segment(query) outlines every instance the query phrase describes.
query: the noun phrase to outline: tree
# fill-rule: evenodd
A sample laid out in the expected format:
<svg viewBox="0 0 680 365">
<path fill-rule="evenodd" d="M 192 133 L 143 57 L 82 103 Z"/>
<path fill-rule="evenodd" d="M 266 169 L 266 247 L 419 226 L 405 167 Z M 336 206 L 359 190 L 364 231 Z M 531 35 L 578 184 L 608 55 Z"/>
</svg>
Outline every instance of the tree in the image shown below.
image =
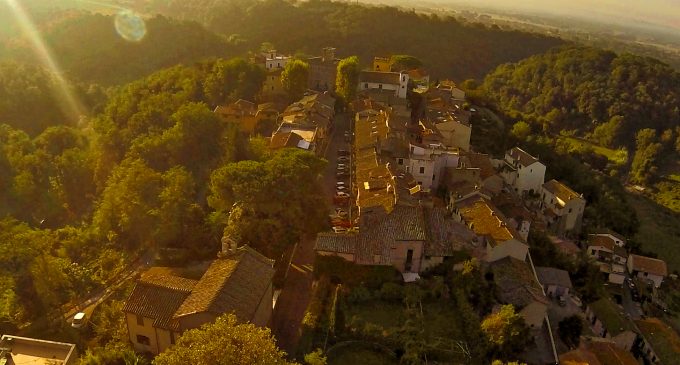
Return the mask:
<svg viewBox="0 0 680 365">
<path fill-rule="evenodd" d="M 268 328 L 258 327 L 251 323 L 239 324 L 234 314 L 228 314 L 220 317 L 213 323 L 204 324 L 201 328 L 187 331 L 178 339 L 176 344 L 157 356 L 153 361 L 153 365 L 170 365 L 183 364 L 206 365 L 281 365 L 294 364 L 285 360 L 285 353 L 276 346 L 275 341 Z"/>
<path fill-rule="evenodd" d="M 78 365 L 148 365 L 149 361 L 142 356 L 136 354 L 133 349 L 114 346 L 105 346 L 88 349 L 84 355 L 80 359 Z"/>
<path fill-rule="evenodd" d="M 580 338 L 583 328 L 583 323 L 581 319 L 578 315 L 573 315 L 563 319 L 558 325 L 558 332 L 560 337 L 565 344 L 570 348 L 577 348 L 580 342 Z"/>
<path fill-rule="evenodd" d="M 325 226 L 327 217 L 326 200 L 318 179 L 326 163 L 311 153 L 298 149 L 285 148 L 279 151 L 269 160 L 261 161 L 244 161 L 228 164 L 214 171 L 211 176 L 208 203 L 216 211 L 218 217 L 227 217 L 226 226 L 224 232 L 237 241 L 255 248 L 269 257 L 277 257 L 287 245 L 295 244 L 303 233 L 314 234 Z"/>
<path fill-rule="evenodd" d="M 527 123 L 523 121 L 518 121 L 518 122 L 514 124 L 511 131 L 512 135 L 516 137 L 517 139 L 521 141 L 525 141 L 531 134 L 531 126 Z"/>
<path fill-rule="evenodd" d="M 599 124 L 594 130 L 592 135 L 594 140 L 595 140 L 600 144 L 604 146 L 610 147 L 614 147 L 617 143 L 620 137 L 620 133 L 624 122 L 624 118 L 620 115 L 616 115 L 610 119 L 607 123 Z"/>
<path fill-rule="evenodd" d="M 301 98 L 307 88 L 309 75 L 309 66 L 306 62 L 296 59 L 287 63 L 281 74 L 281 83 L 288 94 L 291 100 L 297 100 Z"/>
<path fill-rule="evenodd" d="M 326 365 L 327 363 L 327 357 L 323 355 L 323 351 L 320 349 L 316 349 L 316 350 L 304 356 L 305 363 L 308 365 Z"/>
<path fill-rule="evenodd" d="M 390 57 L 390 63 L 393 71 L 397 71 L 416 69 L 422 67 L 423 63 L 420 59 L 410 55 L 394 55 Z"/>
<path fill-rule="evenodd" d="M 481 329 L 495 349 L 495 353 L 501 358 L 511 357 L 523 350 L 530 341 L 529 330 L 525 324 L 523 319 L 515 310 L 513 305 L 509 304 L 501 307 L 500 311 L 489 315 L 481 322 Z"/>
<path fill-rule="evenodd" d="M 345 103 L 349 103 L 353 101 L 356 95 L 360 70 L 359 67 L 359 59 L 355 56 L 351 56 L 340 61 L 337 66 L 336 89 L 336 93 L 343 99 Z"/>
</svg>

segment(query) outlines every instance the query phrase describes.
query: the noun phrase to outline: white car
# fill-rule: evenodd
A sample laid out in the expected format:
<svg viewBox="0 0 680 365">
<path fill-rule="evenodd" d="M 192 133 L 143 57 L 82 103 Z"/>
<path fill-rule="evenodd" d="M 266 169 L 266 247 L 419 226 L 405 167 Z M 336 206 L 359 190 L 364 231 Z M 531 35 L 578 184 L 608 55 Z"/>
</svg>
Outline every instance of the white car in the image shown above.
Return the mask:
<svg viewBox="0 0 680 365">
<path fill-rule="evenodd" d="M 337 192 L 336 195 L 336 197 L 341 197 L 348 198 L 349 196 L 349 194 L 345 192 Z"/>
<path fill-rule="evenodd" d="M 346 233 L 347 231 L 347 229 L 343 227 L 333 227 L 334 234 L 335 233 Z"/>
<path fill-rule="evenodd" d="M 79 313 L 75 314 L 71 323 L 71 327 L 76 328 L 80 328 L 84 326 L 86 322 L 86 314 L 83 312 L 77 312 Z"/>
<path fill-rule="evenodd" d="M 337 161 L 342 163 L 343 162 L 347 162 L 349 161 L 349 157 L 345 156 L 341 156 L 337 158 Z"/>
</svg>

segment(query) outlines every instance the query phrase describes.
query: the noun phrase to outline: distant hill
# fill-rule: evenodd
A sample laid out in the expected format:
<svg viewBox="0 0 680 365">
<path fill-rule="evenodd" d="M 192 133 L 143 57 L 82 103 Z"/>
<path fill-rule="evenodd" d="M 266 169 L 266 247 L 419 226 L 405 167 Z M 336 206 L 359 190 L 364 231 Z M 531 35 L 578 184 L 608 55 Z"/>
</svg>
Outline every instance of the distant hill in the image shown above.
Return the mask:
<svg viewBox="0 0 680 365">
<path fill-rule="evenodd" d="M 551 131 L 576 130 L 581 137 L 590 133 L 603 144 L 615 147 L 623 146 L 633 148 L 635 143 L 635 135 L 640 129 L 650 128 L 659 133 L 680 126 L 680 74 L 668 65 L 654 59 L 626 54 L 618 55 L 612 52 L 588 47 L 564 47 L 512 64 L 502 65 L 486 77 L 483 87 L 500 110 L 515 119 L 521 119 L 541 125 Z"/>
<path fill-rule="evenodd" d="M 45 41 L 55 58 L 69 77 L 73 80 L 108 85 L 120 84 L 140 78 L 160 69 L 182 63 L 191 63 L 207 57 L 221 57 L 233 55 L 233 47 L 223 38 L 207 30 L 196 22 L 174 20 L 161 16 L 156 16 L 146 20 L 147 34 L 140 42 L 127 42 L 116 33 L 114 25 L 114 16 L 70 11 L 65 13 L 59 13 L 51 20 L 42 22 L 39 27 Z M 27 41 L 24 38 L 5 40 L 5 45 L 0 47 L 0 59 L 31 63 L 38 63 Z"/>
<path fill-rule="evenodd" d="M 453 18 L 419 14 L 413 11 L 404 11 L 393 7 L 357 5 L 344 2 L 317 1 L 291 2 L 283 0 L 149 0 L 137 10 L 153 13 L 157 12 L 167 16 L 200 21 L 210 29 L 239 41 L 244 49 L 256 49 L 264 42 L 272 42 L 280 51 L 291 52 L 301 51 L 310 54 L 319 54 L 322 47 L 335 46 L 340 56 L 357 55 L 367 64 L 374 56 L 394 54 L 409 54 L 421 59 L 434 76 L 440 78 L 452 78 L 459 81 L 470 78 L 481 78 L 501 63 L 514 62 L 532 55 L 544 52 L 552 47 L 563 44 L 559 39 L 516 31 L 509 31 L 478 25 L 463 24 Z"/>
</svg>

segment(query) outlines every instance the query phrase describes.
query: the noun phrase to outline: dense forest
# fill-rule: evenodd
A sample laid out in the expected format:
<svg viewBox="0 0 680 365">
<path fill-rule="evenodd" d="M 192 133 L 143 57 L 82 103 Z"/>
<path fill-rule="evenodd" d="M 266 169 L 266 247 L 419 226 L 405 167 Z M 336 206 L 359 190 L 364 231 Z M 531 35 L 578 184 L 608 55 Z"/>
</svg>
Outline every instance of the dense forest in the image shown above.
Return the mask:
<svg viewBox="0 0 680 365">
<path fill-rule="evenodd" d="M 544 54 L 531 57 L 518 63 L 503 65 L 487 76 L 483 86 L 496 104 L 509 115 L 518 119 L 544 124 L 547 130 L 555 131 L 576 129 L 582 134 L 593 133 L 610 147 L 634 147 L 634 137 L 638 130 L 650 128 L 660 132 L 680 124 L 680 74 L 667 65 L 656 60 L 627 54 L 618 55 L 612 52 L 592 48 L 578 47 L 556 48 Z M 602 126 L 609 128 L 612 133 L 602 133 Z"/>
<path fill-rule="evenodd" d="M 114 16 L 73 11 L 54 12 L 52 17 L 42 21 L 38 25 L 47 47 L 57 58 L 59 64 L 71 80 L 106 85 L 120 84 L 140 78 L 160 69 L 182 63 L 190 64 L 207 57 L 227 57 L 236 55 L 235 49 L 222 37 L 208 31 L 198 23 L 171 19 L 160 16 L 156 16 L 146 19 L 146 36 L 138 42 L 128 42 L 117 34 L 114 28 Z M 21 62 L 36 63 L 40 61 L 31 49 L 31 45 L 26 38 L 18 37 L 0 43 L 0 59 L 9 59 Z"/>
<path fill-rule="evenodd" d="M 340 55 L 356 55 L 365 62 L 372 60 L 373 56 L 396 54 L 410 54 L 422 60 L 428 70 L 437 77 L 459 80 L 470 78 L 480 78 L 502 63 L 516 61 L 563 43 L 560 39 L 475 24 L 464 24 L 451 17 L 442 17 L 401 10 L 393 7 L 357 5 L 345 2 L 266 0 L 262 1 L 244 0 L 190 0 L 162 1 L 150 0 L 138 10 L 152 14 L 158 12 L 167 16 L 199 21 L 211 30 L 228 37 L 233 43 L 239 43 L 246 49 L 256 49 L 264 42 L 271 42 L 281 51 L 294 53 L 299 51 L 309 54 L 319 54 L 323 47 L 331 46 L 336 47 Z"/>
<path fill-rule="evenodd" d="M 571 46 L 554 49 L 544 54 L 531 57 L 518 63 L 502 65 L 486 77 L 481 88 L 489 103 L 512 120 L 521 121 L 517 129 L 528 128 L 528 132 L 541 132 L 552 135 L 567 134 L 586 139 L 596 145 L 611 148 L 623 148 L 629 151 L 632 157 L 624 168 L 624 172 L 630 172 L 631 182 L 647 184 L 657 179 L 658 166 L 662 165 L 669 159 L 673 160 L 680 148 L 680 73 L 658 60 L 627 54 L 618 55 L 612 52 L 586 47 Z"/>
</svg>

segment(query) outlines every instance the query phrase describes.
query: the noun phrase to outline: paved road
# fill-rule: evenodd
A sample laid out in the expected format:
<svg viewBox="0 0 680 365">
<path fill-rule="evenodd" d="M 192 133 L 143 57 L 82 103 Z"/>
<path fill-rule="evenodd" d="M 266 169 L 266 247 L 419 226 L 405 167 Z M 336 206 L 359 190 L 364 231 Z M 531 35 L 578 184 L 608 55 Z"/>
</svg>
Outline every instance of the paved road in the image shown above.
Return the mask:
<svg viewBox="0 0 680 365">
<path fill-rule="evenodd" d="M 300 335 L 300 326 L 310 299 L 313 276 L 313 264 L 315 255 L 313 249 L 315 237 L 304 237 L 296 248 L 291 261 L 291 265 L 282 290 L 275 307 L 271 325 L 272 331 L 278 342 L 279 347 L 286 351 L 291 356 L 295 355 L 297 345 Z M 342 113 L 335 117 L 335 129 L 324 154 L 329 163 L 323 177 L 323 185 L 329 200 L 332 204 L 332 197 L 335 193 L 335 184 L 336 178 L 335 173 L 337 154 L 337 149 L 346 146 L 344 139 L 344 133 L 349 127 L 349 118 Z"/>
<path fill-rule="evenodd" d="M 641 309 L 637 306 L 636 302 L 633 301 L 631 291 L 627 283 L 629 279 L 627 278 L 623 285 L 622 305 L 628 317 L 634 320 L 638 320 L 641 319 L 642 313 Z"/>
</svg>

